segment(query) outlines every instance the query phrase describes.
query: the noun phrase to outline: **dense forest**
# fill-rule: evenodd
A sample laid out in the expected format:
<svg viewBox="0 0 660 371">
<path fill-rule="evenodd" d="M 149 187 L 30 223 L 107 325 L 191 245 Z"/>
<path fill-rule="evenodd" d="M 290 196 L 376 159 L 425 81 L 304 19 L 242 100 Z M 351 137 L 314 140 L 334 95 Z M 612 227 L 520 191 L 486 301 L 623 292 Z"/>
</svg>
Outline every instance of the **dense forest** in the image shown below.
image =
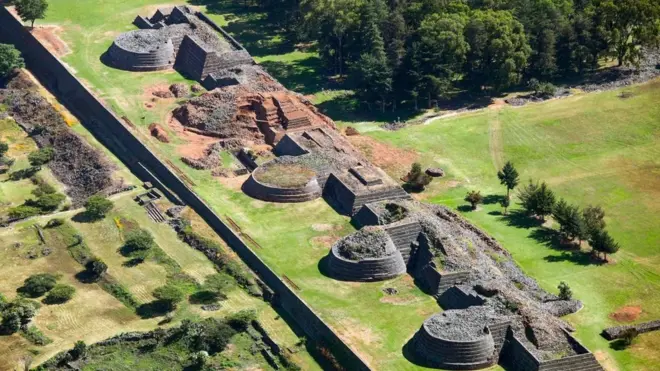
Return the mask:
<svg viewBox="0 0 660 371">
<path fill-rule="evenodd" d="M 416 108 L 451 96 L 457 91 L 466 91 L 476 94 L 493 94 L 532 81 L 542 83 L 583 76 L 594 70 L 606 57 L 621 65 L 634 65 L 640 62 L 645 48 L 659 45 L 660 37 L 660 1 L 654 0 L 254 0 L 285 33 L 291 42 L 315 42 L 323 62 L 331 73 L 350 82 L 359 99 L 372 108 L 394 108 L 402 102 L 411 102 Z"/>
</svg>

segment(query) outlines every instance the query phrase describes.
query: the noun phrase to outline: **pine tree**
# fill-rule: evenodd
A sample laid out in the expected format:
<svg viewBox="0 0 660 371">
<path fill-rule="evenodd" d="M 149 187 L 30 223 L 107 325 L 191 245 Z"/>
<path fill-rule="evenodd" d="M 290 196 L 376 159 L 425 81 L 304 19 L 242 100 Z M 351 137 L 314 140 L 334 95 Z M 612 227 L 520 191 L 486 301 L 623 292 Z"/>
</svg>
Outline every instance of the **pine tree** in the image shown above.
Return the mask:
<svg viewBox="0 0 660 371">
<path fill-rule="evenodd" d="M 507 199 L 510 195 L 510 191 L 514 189 L 518 185 L 519 181 L 519 175 L 517 171 L 511 162 L 507 161 L 503 168 L 499 171 L 497 175 L 499 179 L 501 184 L 506 186 L 507 190 Z"/>
<path fill-rule="evenodd" d="M 620 245 L 611 237 L 607 231 L 603 229 L 596 232 L 591 236 L 589 242 L 592 247 L 594 251 L 604 254 L 605 260 L 607 260 L 607 254 L 614 254 L 620 249 Z"/>
</svg>

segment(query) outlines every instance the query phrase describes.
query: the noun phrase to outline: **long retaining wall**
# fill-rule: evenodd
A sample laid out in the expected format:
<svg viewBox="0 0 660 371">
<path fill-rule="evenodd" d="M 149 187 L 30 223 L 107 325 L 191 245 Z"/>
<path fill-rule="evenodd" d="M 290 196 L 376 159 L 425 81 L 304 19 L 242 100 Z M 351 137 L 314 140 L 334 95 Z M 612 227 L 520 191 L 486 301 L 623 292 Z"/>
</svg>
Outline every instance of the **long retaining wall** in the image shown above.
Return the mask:
<svg viewBox="0 0 660 371">
<path fill-rule="evenodd" d="M 0 42 L 14 44 L 21 51 L 29 69 L 83 124 L 94 136 L 110 150 L 132 171 L 141 179 L 163 184 L 198 213 L 226 242 L 241 258 L 276 294 L 276 302 L 291 316 L 310 339 L 326 344 L 346 369 L 354 370 L 370 370 L 369 365 L 339 338 L 339 337 L 311 308 L 238 237 L 202 199 L 198 196 L 125 127 L 121 120 L 95 98 L 91 92 L 65 68 L 61 61 L 54 56 L 15 19 L 4 7 L 0 7 Z"/>
</svg>

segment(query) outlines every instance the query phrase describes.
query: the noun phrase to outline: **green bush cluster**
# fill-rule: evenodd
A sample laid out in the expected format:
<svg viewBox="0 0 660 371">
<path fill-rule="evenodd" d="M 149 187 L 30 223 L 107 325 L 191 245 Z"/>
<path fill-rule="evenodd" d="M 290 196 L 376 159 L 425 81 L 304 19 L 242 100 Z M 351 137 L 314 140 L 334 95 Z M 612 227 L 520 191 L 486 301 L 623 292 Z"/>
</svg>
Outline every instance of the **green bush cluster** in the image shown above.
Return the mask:
<svg viewBox="0 0 660 371">
<path fill-rule="evenodd" d="M 61 304 L 66 302 L 73 298 L 76 291 L 75 288 L 69 285 L 62 284 L 58 284 L 50 290 L 45 298 L 43 302 L 46 304 Z"/>
<path fill-rule="evenodd" d="M 0 323 L 0 333 L 7 334 L 12 334 L 18 332 L 22 326 L 28 324 L 35 315 L 40 307 L 40 304 L 34 301 L 22 298 L 19 298 L 11 302 L 7 302 L 4 298 L 0 301 L 0 316 L 2 320 Z"/>
</svg>

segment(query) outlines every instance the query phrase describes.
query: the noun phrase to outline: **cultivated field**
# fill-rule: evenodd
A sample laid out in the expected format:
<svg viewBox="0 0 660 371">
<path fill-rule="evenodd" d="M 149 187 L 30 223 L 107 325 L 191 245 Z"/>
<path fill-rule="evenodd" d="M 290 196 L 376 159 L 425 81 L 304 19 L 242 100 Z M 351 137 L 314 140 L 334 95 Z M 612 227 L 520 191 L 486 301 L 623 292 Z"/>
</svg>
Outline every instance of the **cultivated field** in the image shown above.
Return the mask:
<svg viewBox="0 0 660 371">
<path fill-rule="evenodd" d="M 606 212 L 607 227 L 623 247 L 608 265 L 593 264 L 585 253 L 570 252 L 556 246 L 549 238 L 550 234 L 514 212 L 511 216 L 502 216 L 500 204 L 492 201 L 476 212 L 464 211 L 464 215 L 495 237 L 511 252 L 518 263 L 545 288 L 555 292 L 559 281 L 566 281 L 573 290 L 574 296 L 585 303 L 585 309 L 567 318 L 577 329 L 577 335 L 610 369 L 633 370 L 654 370 L 660 362 L 659 332 L 642 335 L 632 347 L 626 350 L 613 349 L 599 334 L 605 327 L 622 324 L 614 319 L 616 311 L 642 312 L 631 317 L 635 322 L 660 318 L 660 205 L 657 201 L 660 193 L 660 80 L 639 86 L 601 93 L 583 94 L 519 108 L 498 105 L 473 113 L 466 113 L 393 132 L 379 130 L 367 132 L 368 136 L 412 154 L 410 161 L 416 158 L 426 166 L 438 166 L 445 169 L 447 176 L 437 180 L 419 197 L 428 201 L 461 208 L 466 191 L 479 190 L 485 196 L 505 194 L 505 189 L 499 183 L 495 172 L 509 159 L 519 169 L 522 184 L 530 178 L 547 181 L 557 195 L 582 206 L 602 205 Z M 633 93 L 631 98 L 620 98 L 623 90 Z"/>
</svg>

